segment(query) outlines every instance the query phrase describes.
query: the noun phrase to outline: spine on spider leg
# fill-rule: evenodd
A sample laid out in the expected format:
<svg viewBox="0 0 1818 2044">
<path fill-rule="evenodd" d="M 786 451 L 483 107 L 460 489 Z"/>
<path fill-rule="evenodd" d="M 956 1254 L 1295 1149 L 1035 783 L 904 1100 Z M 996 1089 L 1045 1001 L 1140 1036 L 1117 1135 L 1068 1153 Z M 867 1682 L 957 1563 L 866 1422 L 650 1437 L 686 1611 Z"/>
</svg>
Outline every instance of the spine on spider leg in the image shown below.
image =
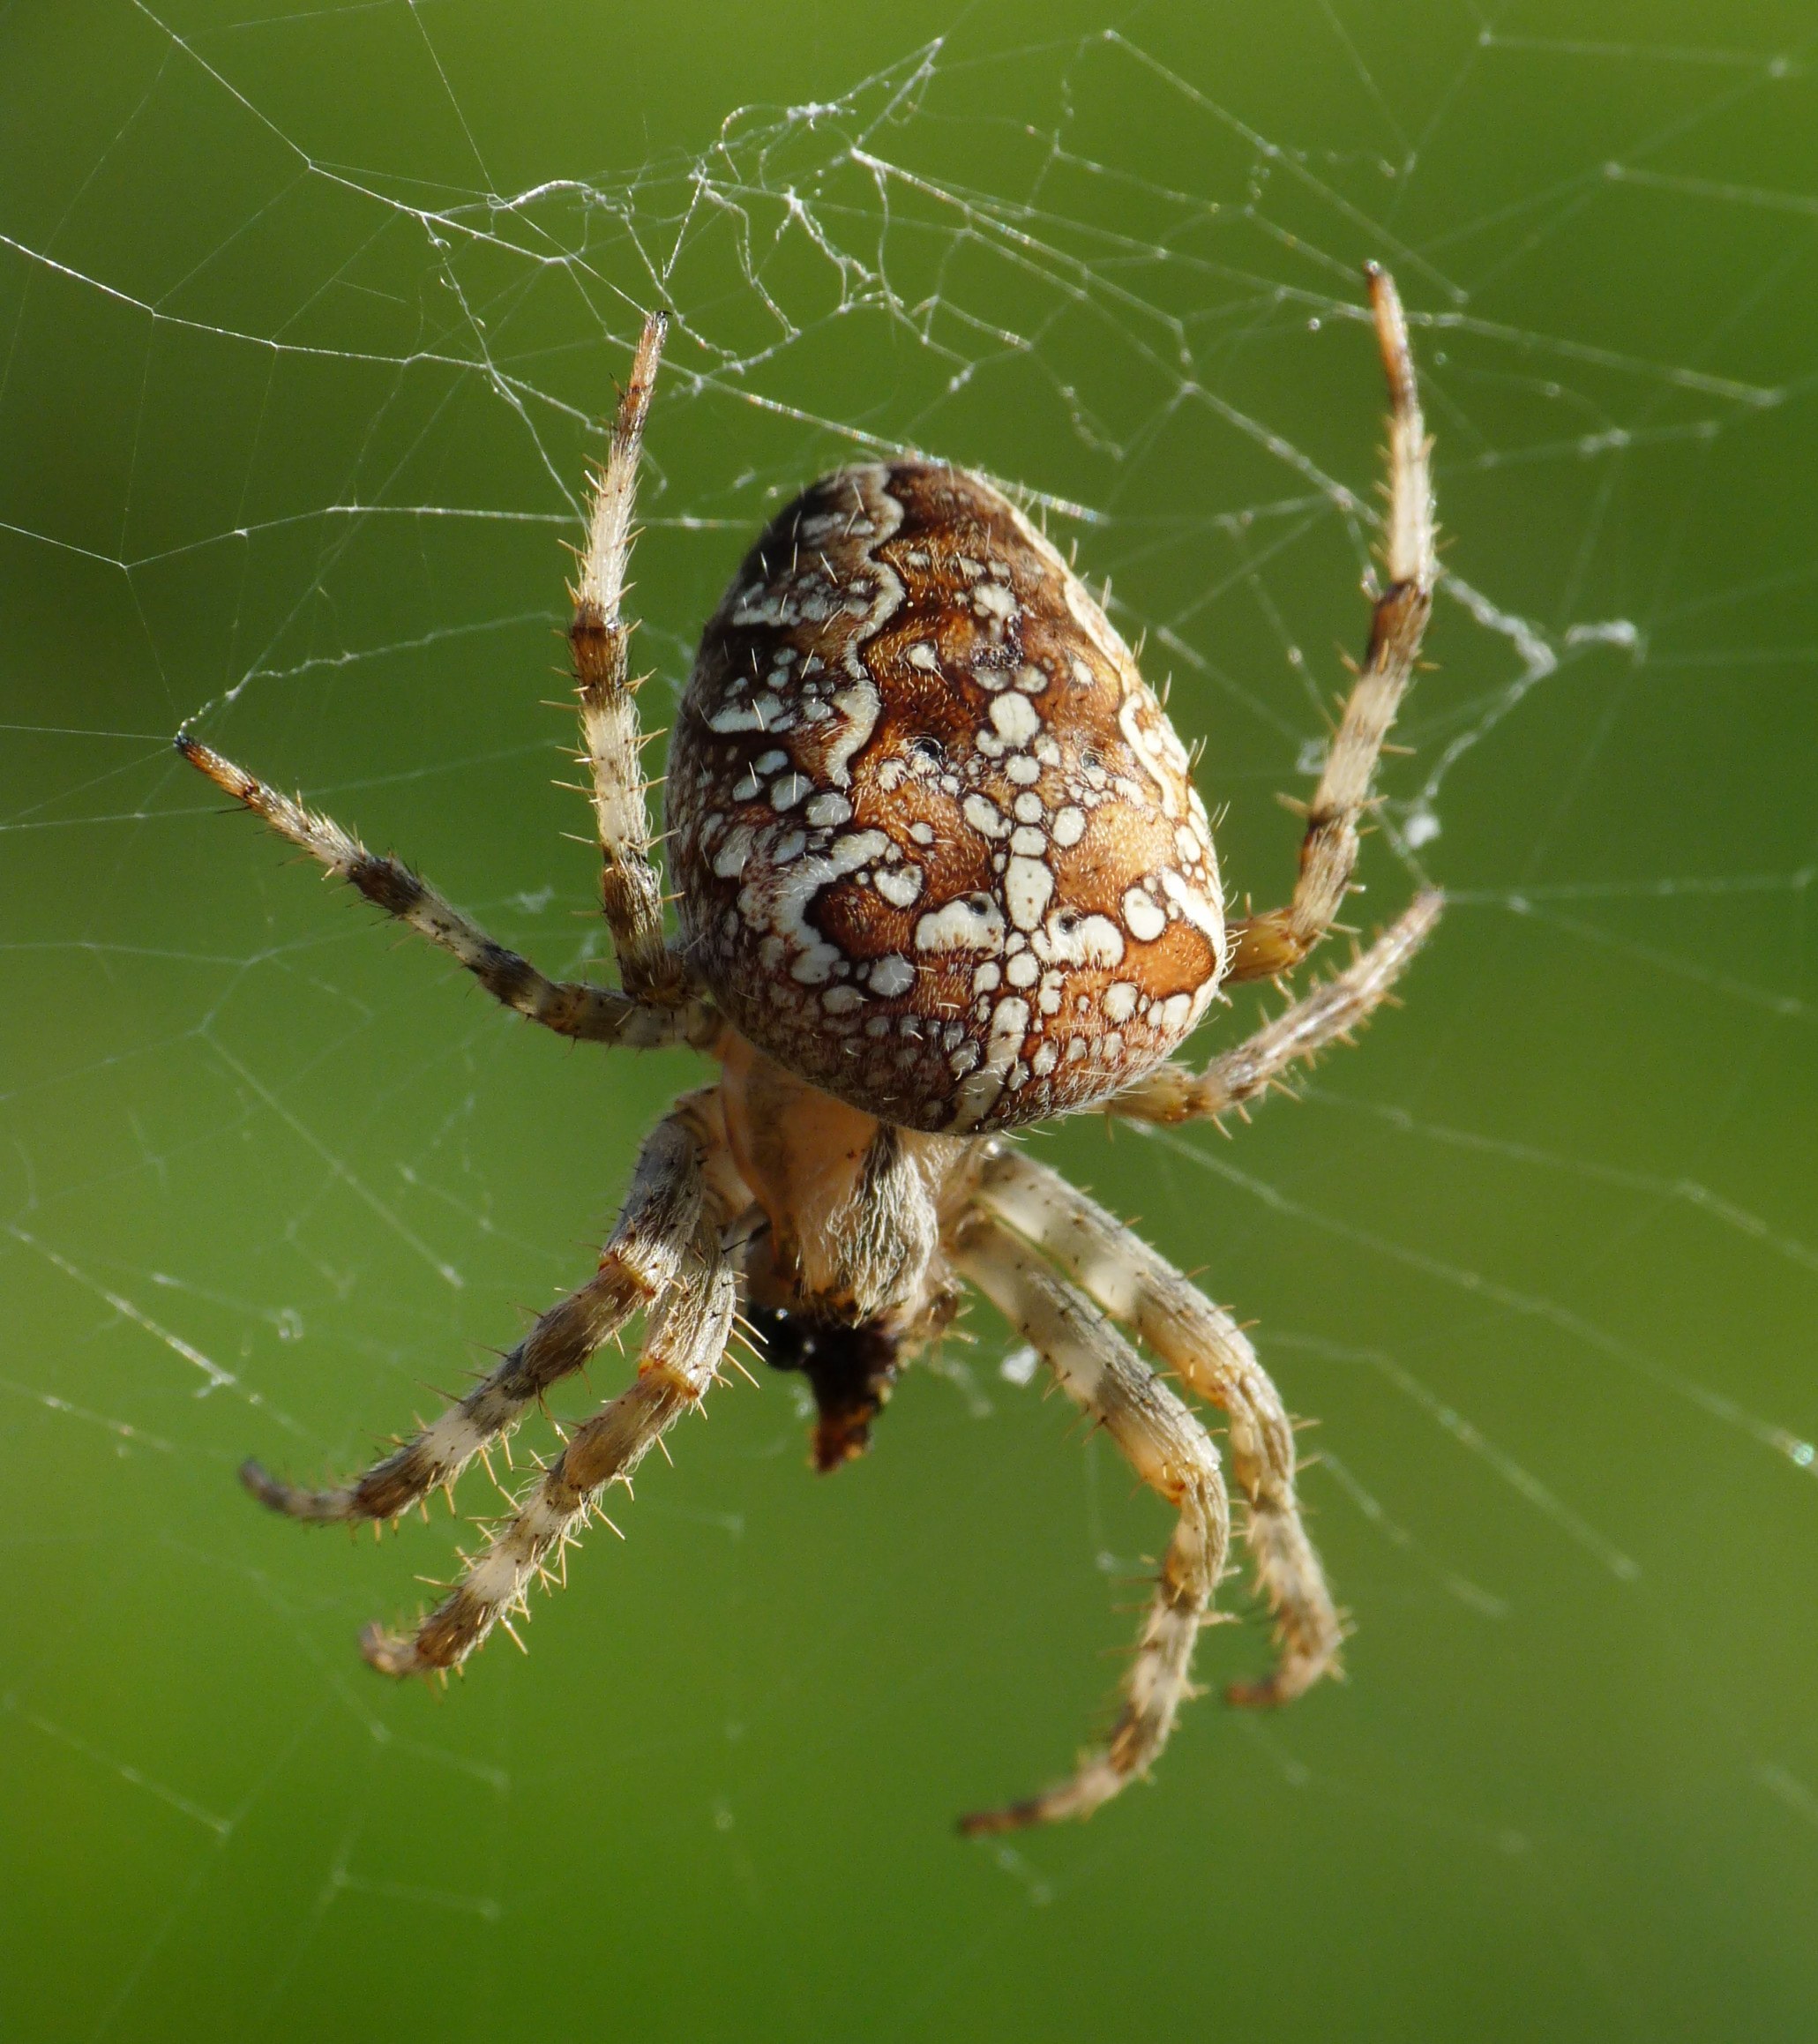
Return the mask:
<svg viewBox="0 0 1818 2044">
<path fill-rule="evenodd" d="M 667 949 L 663 928 L 662 881 L 653 860 L 636 697 L 640 683 L 628 671 L 632 625 L 623 615 L 640 444 L 667 323 L 660 314 L 647 321 L 618 411 L 608 458 L 594 491 L 587 545 L 576 588 L 570 637 L 584 739 L 591 766 L 594 806 L 602 858 L 602 898 L 625 991 L 635 999 L 675 1006 L 687 997 L 686 977 L 679 961 Z"/>
</svg>

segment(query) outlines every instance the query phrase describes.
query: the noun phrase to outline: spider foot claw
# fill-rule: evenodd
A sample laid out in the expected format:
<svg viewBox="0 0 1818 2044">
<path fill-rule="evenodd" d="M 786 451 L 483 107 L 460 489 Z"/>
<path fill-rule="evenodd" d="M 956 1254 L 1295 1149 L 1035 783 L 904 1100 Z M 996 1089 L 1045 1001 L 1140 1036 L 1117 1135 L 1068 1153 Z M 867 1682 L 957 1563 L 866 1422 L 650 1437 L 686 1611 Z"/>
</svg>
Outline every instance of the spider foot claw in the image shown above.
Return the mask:
<svg viewBox="0 0 1818 2044">
<path fill-rule="evenodd" d="M 1270 1711 L 1294 1702 L 1321 1678 L 1342 1674 L 1335 1656 L 1317 1658 L 1289 1659 L 1258 1681 L 1232 1682 L 1224 1689 L 1224 1701 L 1231 1707 Z"/>
<path fill-rule="evenodd" d="M 1040 1799 L 1033 1798 L 994 1809 L 967 1814 L 957 1819 L 956 1829 L 961 1836 L 968 1838 L 997 1836 L 1036 1826 L 1045 1821 Z"/>
<path fill-rule="evenodd" d="M 378 1672 L 396 1679 L 428 1671 L 418 1652 L 415 1638 L 391 1634 L 375 1621 L 363 1628 L 359 1636 L 360 1651 L 366 1663 Z"/>
<path fill-rule="evenodd" d="M 1121 1792 L 1141 1769 L 1118 1761 L 1109 1752 L 1084 1759 L 1074 1777 L 1040 1793 L 991 1810 L 970 1814 L 959 1820 L 958 1830 L 964 1838 L 988 1837 L 1056 1823 L 1089 1817 L 1098 1808 Z"/>
<path fill-rule="evenodd" d="M 1276 1679 L 1270 1677 L 1254 1681 L 1238 1681 L 1229 1684 L 1223 1693 L 1224 1701 L 1230 1707 L 1255 1710 L 1275 1709 L 1288 1700 Z"/>
<path fill-rule="evenodd" d="M 242 1464 L 237 1473 L 243 1486 L 266 1507 L 296 1520 L 321 1523 L 341 1521 L 357 1516 L 352 1509 L 349 1493 L 335 1490 L 322 1491 L 305 1489 L 273 1476 L 258 1460 L 250 1458 Z"/>
</svg>

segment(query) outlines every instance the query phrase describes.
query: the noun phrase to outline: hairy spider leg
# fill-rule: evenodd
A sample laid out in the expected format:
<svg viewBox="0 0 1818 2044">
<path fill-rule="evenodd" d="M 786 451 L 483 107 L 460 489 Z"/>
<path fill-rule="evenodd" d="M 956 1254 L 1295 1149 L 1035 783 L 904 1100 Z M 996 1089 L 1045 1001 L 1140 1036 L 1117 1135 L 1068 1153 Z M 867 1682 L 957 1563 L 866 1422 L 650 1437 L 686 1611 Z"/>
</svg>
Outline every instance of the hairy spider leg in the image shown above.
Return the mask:
<svg viewBox="0 0 1818 2044">
<path fill-rule="evenodd" d="M 1239 1326 L 1129 1229 L 1060 1177 L 1019 1151 L 999 1145 L 982 1168 L 975 1194 L 977 1202 L 1066 1269 L 1094 1302 L 1136 1335 L 1186 1389 L 1226 1413 L 1231 1464 L 1248 1504 L 1246 1534 L 1259 1588 L 1275 1618 L 1279 1650 L 1277 1665 L 1266 1679 L 1227 1692 L 1232 1703 L 1269 1705 L 1291 1701 L 1335 1666 L 1343 1629 L 1296 1502 L 1294 1434 L 1278 1392 Z"/>
<path fill-rule="evenodd" d="M 684 962 L 666 944 L 662 910 L 663 883 L 652 850 L 636 694 L 644 678 L 629 673 L 629 648 L 634 624 L 624 616 L 637 478 L 643 434 L 668 322 L 660 313 L 647 318 L 620 401 L 607 460 L 595 479 L 569 634 L 602 858 L 602 902 L 626 992 L 661 1007 L 681 1007 L 692 993 Z"/>
<path fill-rule="evenodd" d="M 700 1217 L 677 1277 L 651 1310 L 638 1374 L 632 1385 L 570 1435 L 565 1447 L 519 1499 L 512 1514 L 468 1565 L 460 1582 L 410 1636 L 393 1636 L 373 1625 L 362 1633 L 362 1651 L 371 1666 L 395 1677 L 457 1667 L 498 1623 L 525 1611 L 528 1587 L 579 1534 L 591 1509 L 609 1483 L 629 1480 L 646 1453 L 677 1419 L 700 1404 L 714 1377 L 731 1331 L 737 1292 L 734 1269 L 721 1247 L 719 1219 L 710 1212 Z"/>
<path fill-rule="evenodd" d="M 955 1260 L 966 1277 L 1041 1353 L 1064 1391 L 1106 1429 L 1143 1481 L 1178 1509 L 1178 1516 L 1123 1691 L 1123 1708 L 1104 1751 L 1087 1757 L 1069 1781 L 1025 1801 L 961 1819 L 963 1833 L 982 1836 L 1090 1814 L 1153 1763 L 1167 1742 L 1178 1706 L 1191 1695 L 1190 1669 L 1194 1643 L 1223 1570 L 1229 1536 L 1229 1508 L 1216 1449 L 1195 1415 L 1138 1356 L 1091 1300 L 1060 1277 L 1032 1248 L 986 1212 L 975 1212 L 961 1227 Z"/>
<path fill-rule="evenodd" d="M 1310 809 L 1292 899 L 1288 906 L 1232 923 L 1227 980 L 1273 977 L 1297 966 L 1331 928 L 1349 889 L 1358 855 L 1358 818 L 1367 803 L 1376 760 L 1411 677 L 1430 612 L 1437 573 L 1428 438 L 1423 420 L 1405 318 L 1395 286 L 1386 272 L 1371 264 L 1366 271 L 1376 331 L 1389 391 L 1388 451 L 1389 501 L 1384 532 L 1384 562 L 1389 580 L 1374 605 L 1368 653 L 1346 706 Z"/>
<path fill-rule="evenodd" d="M 527 1335 L 481 1383 L 428 1426 L 349 1485 L 312 1491 L 276 1479 L 253 1460 L 242 1466 L 243 1481 L 262 1502 L 294 1518 L 316 1522 L 393 1518 L 436 1488 L 452 1485 L 476 1454 L 517 1425 L 527 1409 L 554 1384 L 581 1368 L 642 1307 L 651 1307 L 677 1282 L 709 1194 L 702 1164 L 702 1127 L 711 1128 L 718 1104 L 709 1091 L 686 1099 L 649 1134 L 640 1150 L 629 1195 L 592 1279 L 540 1316 Z"/>
<path fill-rule="evenodd" d="M 578 983 L 552 981 L 521 956 L 500 944 L 400 860 L 370 852 L 358 837 L 332 819 L 273 789 L 186 731 L 174 741 L 182 756 L 232 797 L 387 914 L 408 925 L 462 965 L 500 1004 L 555 1032 L 572 1038 L 641 1048 L 692 1039 L 712 1030 L 702 1003 L 657 1007 L 625 993 Z"/>
<path fill-rule="evenodd" d="M 1220 1116 L 1263 1096 L 1297 1060 L 1309 1062 L 1335 1041 L 1347 1041 L 1383 1001 L 1431 933 L 1443 909 L 1443 896 L 1436 891 L 1423 892 L 1372 947 L 1329 980 L 1320 983 L 1245 1041 L 1214 1058 L 1201 1074 L 1181 1061 L 1164 1062 L 1098 1106 L 1107 1115 L 1165 1124 Z"/>
</svg>

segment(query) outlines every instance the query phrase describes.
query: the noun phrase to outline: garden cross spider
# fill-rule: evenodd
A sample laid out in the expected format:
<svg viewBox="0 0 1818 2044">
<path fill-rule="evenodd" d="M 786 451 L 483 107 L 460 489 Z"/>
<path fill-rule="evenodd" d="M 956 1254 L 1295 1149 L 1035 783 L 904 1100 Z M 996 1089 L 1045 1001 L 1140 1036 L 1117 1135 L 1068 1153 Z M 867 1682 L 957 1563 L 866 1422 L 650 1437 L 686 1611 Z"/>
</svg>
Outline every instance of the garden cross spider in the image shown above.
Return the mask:
<svg viewBox="0 0 1818 2044">
<path fill-rule="evenodd" d="M 818 1403 L 813 1459 L 825 1471 L 861 1452 L 900 1362 L 939 1334 L 969 1283 L 994 1305 L 1178 1516 L 1109 1741 L 1059 1787 L 962 1823 L 979 1833 L 1090 1813 L 1156 1758 L 1189 1688 L 1192 1651 L 1225 1568 L 1230 1516 L 1218 1451 L 1197 1417 L 1132 1344 L 1224 1414 L 1257 1584 L 1276 1624 L 1276 1666 L 1233 1702 L 1285 1703 L 1335 1666 L 1343 1629 L 1296 1507 L 1294 1435 L 1278 1395 L 1238 1325 L 1102 1209 L 1006 1140 L 1016 1128 L 1081 1108 L 1166 1124 L 1237 1110 L 1370 1015 L 1431 931 L 1440 902 L 1424 894 L 1354 962 L 1201 1072 L 1167 1059 L 1226 983 L 1283 975 L 1331 927 L 1350 885 L 1375 761 L 1413 670 L 1436 579 L 1427 448 L 1403 316 L 1390 278 L 1373 266 L 1368 287 L 1390 394 L 1386 570 L 1367 648 L 1310 808 L 1291 902 L 1228 925 L 1208 819 L 1175 731 L 1116 630 L 1046 539 L 989 483 L 911 457 L 847 468 L 817 482 L 769 525 L 707 627 L 670 752 L 666 816 L 679 889 L 679 937 L 667 940 L 647 818 L 625 598 L 639 453 L 666 321 L 647 321 L 592 500 L 570 634 L 620 991 L 549 981 L 401 865 L 182 733 L 183 755 L 286 838 L 455 958 L 501 1003 L 568 1037 L 632 1047 L 685 1043 L 719 1062 L 718 1082 L 683 1097 L 648 1135 L 595 1276 L 547 1312 L 483 1382 L 354 1482 L 305 1491 L 247 1464 L 243 1480 L 265 1503 L 303 1521 L 389 1520 L 442 1486 L 644 1310 L 636 1379 L 565 1439 L 447 1595 L 408 1637 L 367 1629 L 366 1658 L 393 1675 L 453 1668 L 514 1613 L 600 1499 L 710 1387 L 741 1307 L 778 1366 L 805 1370 Z"/>
</svg>

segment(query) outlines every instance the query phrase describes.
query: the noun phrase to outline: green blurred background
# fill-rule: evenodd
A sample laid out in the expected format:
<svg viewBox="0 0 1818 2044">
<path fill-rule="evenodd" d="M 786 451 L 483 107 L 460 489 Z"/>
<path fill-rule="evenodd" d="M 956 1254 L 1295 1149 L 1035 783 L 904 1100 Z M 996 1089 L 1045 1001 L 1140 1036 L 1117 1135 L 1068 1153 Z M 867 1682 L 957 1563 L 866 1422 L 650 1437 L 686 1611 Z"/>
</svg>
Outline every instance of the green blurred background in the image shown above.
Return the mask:
<svg viewBox="0 0 1818 2044">
<path fill-rule="evenodd" d="M 448 0 L 29 0 L 0 11 L 0 1348 L 9 1588 L 0 1651 L 4 2025 L 19 2039 L 288 2038 L 1809 2038 L 1818 2022 L 1818 1554 L 1814 877 L 1818 637 L 1818 110 L 1810 10 L 1743 0 L 940 8 Z M 1036 1142 L 1247 1318 L 1309 1435 L 1314 1529 L 1356 1625 L 1349 1680 L 1265 1722 L 1195 1706 L 1157 1774 L 1085 1828 L 965 1847 L 950 1816 L 1054 1778 L 1104 1708 L 1164 1517 L 1055 1402 L 999 1374 L 1007 1338 L 984 1312 L 898 1395 L 866 1464 L 811 1479 L 794 1380 L 731 1385 L 538 1606 L 522 1659 L 502 1636 L 447 1693 L 386 1687 L 357 1661 L 357 1626 L 411 1609 L 462 1535 L 443 1513 L 374 1547 L 263 1516 L 233 1480 L 249 1451 L 302 1473 L 352 1467 L 588 1269 L 640 1134 L 692 1062 L 575 1052 L 512 1022 L 214 801 L 168 751 L 179 721 L 403 853 L 553 970 L 600 958 L 584 807 L 562 790 L 561 579 L 582 466 L 644 306 L 676 307 L 637 562 L 654 725 L 744 539 L 783 493 L 857 446 L 913 443 L 1027 484 L 1172 690 L 1238 891 L 1279 896 L 1341 652 L 1359 644 L 1381 401 L 1356 267 L 1390 263 L 1417 321 L 1451 575 L 1365 867 L 1372 921 L 1430 876 L 1455 902 L 1397 1011 L 1233 1140 L 1067 1126 Z M 1234 1583 L 1242 1622 L 1207 1636 L 1208 1682 L 1257 1667 L 1267 1643 Z"/>
</svg>

